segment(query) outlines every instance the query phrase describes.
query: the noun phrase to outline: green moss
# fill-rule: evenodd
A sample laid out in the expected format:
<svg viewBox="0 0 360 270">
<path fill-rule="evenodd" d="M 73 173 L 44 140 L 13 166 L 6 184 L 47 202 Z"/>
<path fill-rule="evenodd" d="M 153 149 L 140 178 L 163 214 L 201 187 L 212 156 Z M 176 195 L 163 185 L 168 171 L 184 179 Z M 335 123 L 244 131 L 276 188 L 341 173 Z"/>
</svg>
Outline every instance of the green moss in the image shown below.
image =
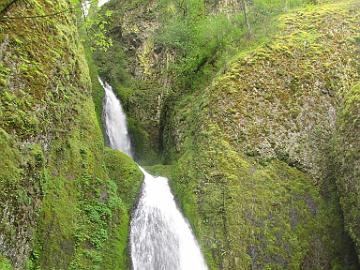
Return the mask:
<svg viewBox="0 0 360 270">
<path fill-rule="evenodd" d="M 92 96 L 97 116 L 98 122 L 101 126 L 102 120 L 102 105 L 103 103 L 104 91 L 98 79 L 99 74 L 96 66 L 92 57 L 92 53 L 88 45 L 85 42 L 85 47 L 86 59 L 89 66 L 90 76 L 92 87 Z"/>
<path fill-rule="evenodd" d="M 2 150 L 0 154 L 2 161 L 0 167 L 0 198 L 1 216 L 0 237 L 5 241 L 1 248 L 4 256 L 11 258 L 11 264 L 28 269 L 125 269 L 128 265 L 128 257 L 126 251 L 129 213 L 139 188 L 142 176 L 135 164 L 131 159 L 105 149 L 100 126 L 101 104 L 103 92 L 97 80 L 97 70 L 90 61 L 90 73 L 85 58 L 85 53 L 81 43 L 74 14 L 66 12 L 66 15 L 50 17 L 45 20 L 1 21 L 1 40 L 4 51 L 0 72 L 2 90 L 0 96 L 0 145 Z M 68 1 L 28 1 L 17 3 L 8 15 L 33 16 L 54 13 L 69 9 Z M 108 169 L 106 161 L 110 163 Z"/>
<path fill-rule="evenodd" d="M 49 172 L 44 189 L 45 195 L 42 204 L 33 255 L 33 264 L 35 268 L 39 266 L 43 269 L 50 269 L 55 266 L 59 269 L 87 269 L 91 266 L 95 269 L 125 269 L 128 264 L 127 249 L 127 237 L 129 214 L 139 189 L 142 176 L 141 172 L 131 158 L 117 151 L 106 149 L 104 154 L 102 150 L 103 144 L 93 107 L 90 102 L 88 106 L 82 105 L 83 109 L 78 119 L 81 124 L 81 128 L 73 130 L 65 142 L 61 140 L 52 143 L 52 149 L 50 157 Z"/>
<path fill-rule="evenodd" d="M 181 207 L 191 223 L 207 259 L 211 269 L 322 269 L 357 269 L 358 265 L 352 244 L 345 232 L 335 182 L 336 174 L 334 170 L 331 141 L 334 121 L 328 114 L 338 106 L 337 102 L 352 83 L 358 79 L 357 66 L 355 59 L 356 47 L 350 37 L 356 35 L 354 28 L 354 8 L 352 3 L 325 5 L 299 11 L 279 18 L 279 33 L 269 42 L 252 51 L 239 54 L 226 71 L 215 78 L 210 87 L 201 92 L 180 96 L 166 106 L 170 109 L 164 116 L 164 145 L 166 162 L 172 164 L 171 184 Z M 339 61 L 350 63 L 344 69 L 337 66 Z M 333 29 L 343 29 L 339 35 L 331 36 Z M 341 26 L 345 20 L 347 25 L 346 31 Z M 311 132 L 307 131 L 307 126 L 312 126 Z M 347 167 L 344 171 L 353 171 Z M 167 169 L 159 169 L 166 173 Z"/>
<path fill-rule="evenodd" d="M 138 167 L 129 156 L 118 151 L 107 148 L 105 154 L 105 158 L 106 166 L 108 170 L 110 178 L 114 180 L 118 187 L 118 192 L 124 203 L 126 203 L 128 209 L 130 209 L 134 203 L 137 197 L 143 175 Z"/>
<path fill-rule="evenodd" d="M 339 113 L 338 126 L 338 131 L 336 141 L 336 153 L 339 169 L 337 172 L 337 183 L 340 195 L 340 201 L 344 215 L 345 223 L 345 228 L 356 245 L 358 257 L 360 258 L 360 244 L 359 223 L 360 215 L 358 210 L 360 205 L 359 189 L 360 187 L 359 183 L 360 169 L 359 161 L 360 161 L 358 136 L 360 129 L 360 83 L 356 83 L 345 95 L 344 103 Z"/>
<path fill-rule="evenodd" d="M 208 89 L 185 95 L 180 91 L 163 103 L 170 91 L 161 85 L 160 74 L 132 81 L 122 44 L 114 46 L 107 55 L 97 57 L 98 69 L 91 60 L 91 51 L 86 51 L 90 67 L 89 72 L 73 14 L 49 17 L 45 20 L 2 21 L 0 42 L 5 49 L 0 69 L 0 149 L 0 220 L 0 238 L 5 240 L 0 261 L 0 268 L 12 268 L 6 258 L 12 258 L 12 262 L 30 269 L 125 269 L 129 267 L 127 244 L 129 214 L 140 187 L 142 175 L 135 163 L 124 154 L 104 148 L 100 126 L 103 91 L 97 80 L 98 73 L 111 82 L 129 115 L 129 128 L 140 161 L 146 163 L 157 162 L 159 130 L 163 131 L 162 145 L 166 162 L 172 165 L 151 167 L 150 171 L 169 176 L 172 188 L 199 241 L 211 269 L 245 269 L 250 268 L 273 269 L 358 269 L 350 242 L 343 230 L 342 213 L 338 204 L 337 187 L 347 231 L 359 250 L 358 219 L 358 145 L 359 85 L 346 92 L 358 78 L 356 61 L 357 5 L 354 0 L 310 8 L 282 17 L 274 22 L 281 34 L 259 48 L 240 53 Z M 201 87 L 209 83 L 207 78 L 217 70 L 207 58 L 215 53 L 212 49 L 205 52 L 195 50 L 183 67 L 190 70 L 205 62 L 200 77 L 197 72 L 183 78 L 186 86 Z M 31 1 L 17 3 L 9 14 L 33 16 L 59 12 L 70 8 L 67 1 Z M 346 97 L 338 118 L 337 165 L 330 162 L 328 151 L 331 132 L 331 119 L 327 118 L 342 97 Z M 146 74 L 153 74 L 149 60 L 152 44 L 149 40 L 140 60 Z M 261 30 L 255 28 L 253 40 L 241 43 L 241 50 L 268 40 Z M 130 9 L 142 6 L 143 0 L 126 5 Z M 305 126 L 312 126 L 310 133 L 304 133 Z M 161 110 L 164 122 L 159 124 Z M 328 167 L 340 168 L 336 173 Z M 29 247 L 29 238 L 34 240 Z"/>
<path fill-rule="evenodd" d="M 154 43 L 151 39 L 147 39 L 144 44 L 144 46 L 143 50 L 138 56 L 139 60 L 139 64 L 142 69 L 143 69 L 142 73 L 145 75 L 151 75 L 151 68 L 150 64 L 151 54 L 154 48 Z"/>
<path fill-rule="evenodd" d="M 39 217 L 40 220 L 37 229 L 38 247 L 35 246 L 35 248 L 32 254 L 34 262 L 34 265 L 39 265 L 44 269 L 48 268 L 49 269 L 56 266 L 60 269 L 67 269 L 74 253 L 75 245 L 75 237 L 74 233 L 76 228 L 76 223 L 79 217 L 79 210 L 77 206 L 74 183 L 65 184 L 64 178 L 56 178 L 47 180 L 51 180 L 51 184 L 47 184 L 46 193 L 42 204 L 42 208 Z M 56 256 L 52 256 L 52 254 L 56 254 Z"/>
<path fill-rule="evenodd" d="M 116 270 L 129 269 L 130 267 L 130 261 L 128 247 L 128 229 L 129 219 L 129 209 L 123 206 L 124 207 L 120 208 L 115 219 L 113 220 L 114 224 L 110 232 L 108 240 L 105 244 L 104 251 L 104 259 L 101 265 L 100 269 L 112 269 Z"/>
<path fill-rule="evenodd" d="M 0 146 L 2 150 L 1 153 L 1 159 L 2 161 L 0 165 L 0 182 L 2 186 L 1 190 L 3 191 L 5 187 L 5 183 L 11 180 L 15 182 L 20 178 L 20 169 L 18 168 L 18 164 L 21 158 L 19 152 L 14 149 L 13 145 L 14 143 L 9 134 L 7 134 L 2 128 L 0 131 Z"/>
<path fill-rule="evenodd" d="M 132 160 L 130 157 L 116 150 L 106 149 L 105 154 L 105 161 L 109 176 L 113 180 L 117 187 L 117 195 L 122 198 L 123 206 L 119 209 L 119 213 L 113 218 L 114 225 L 112 228 L 111 233 L 104 252 L 104 262 L 102 265 L 102 269 L 126 269 L 130 268 L 130 261 L 128 256 L 129 252 L 127 248 L 128 246 L 128 227 L 130 216 L 130 211 L 134 204 L 138 194 L 143 177 L 143 175 L 136 164 Z"/>
<path fill-rule="evenodd" d="M 139 121 L 135 120 L 131 117 L 127 117 L 128 129 L 131 136 L 131 141 L 134 148 L 135 154 L 137 159 L 139 163 L 144 164 L 155 164 L 160 162 L 159 155 L 154 149 L 154 143 L 151 138 L 149 133 L 147 132 L 145 128 Z"/>
<path fill-rule="evenodd" d="M 0 4 L 0 12 L 4 12 L 5 8 L 13 1 L 9 0 L 5 0 L 1 3 Z"/>
<path fill-rule="evenodd" d="M 0 256 L 0 269 L 5 270 L 11 270 L 13 269 L 12 266 L 9 261 L 5 258 L 4 257 Z"/>
</svg>

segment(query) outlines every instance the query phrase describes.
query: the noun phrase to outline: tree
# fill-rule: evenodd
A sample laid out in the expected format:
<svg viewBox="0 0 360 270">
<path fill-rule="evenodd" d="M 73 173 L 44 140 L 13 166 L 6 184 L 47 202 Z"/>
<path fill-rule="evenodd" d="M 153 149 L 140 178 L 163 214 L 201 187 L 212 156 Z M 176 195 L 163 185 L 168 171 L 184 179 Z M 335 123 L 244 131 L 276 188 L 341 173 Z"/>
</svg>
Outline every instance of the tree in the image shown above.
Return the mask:
<svg viewBox="0 0 360 270">
<path fill-rule="evenodd" d="M 251 36 L 251 34 L 252 36 L 250 23 L 248 17 L 248 12 L 246 0 L 240 0 L 240 3 L 241 9 L 243 13 L 245 24 L 248 31 L 249 36 Z"/>
<path fill-rule="evenodd" d="M 97 4 L 98 2 L 97 0 L 93 1 L 85 0 L 81 0 L 80 3 L 82 10 L 84 24 L 84 28 L 88 37 L 92 50 L 99 49 L 106 51 L 112 44 L 111 38 L 107 37 L 107 26 L 109 19 L 112 15 L 112 12 L 109 10 L 100 10 Z M 72 1 L 78 1 L 74 0 Z"/>
</svg>

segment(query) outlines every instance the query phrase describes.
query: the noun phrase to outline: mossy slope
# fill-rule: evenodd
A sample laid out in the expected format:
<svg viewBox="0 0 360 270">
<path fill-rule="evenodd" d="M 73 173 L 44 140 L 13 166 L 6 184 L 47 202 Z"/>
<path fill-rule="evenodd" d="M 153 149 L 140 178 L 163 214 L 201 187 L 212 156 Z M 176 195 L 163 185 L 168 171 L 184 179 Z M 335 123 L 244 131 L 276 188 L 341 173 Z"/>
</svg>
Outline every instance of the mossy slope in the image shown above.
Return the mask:
<svg viewBox="0 0 360 270">
<path fill-rule="evenodd" d="M 105 150 L 101 132 L 92 99 L 92 87 L 83 48 L 81 44 L 77 28 L 80 16 L 71 12 L 69 1 L 32 1 L 20 1 L 13 5 L 6 15 L 12 17 L 55 15 L 28 19 L 5 19 L 0 22 L 0 45 L 1 49 L 0 60 L 0 160 L 0 255 L 0 265 L 8 268 L 8 263 L 3 258 L 7 258 L 15 269 L 127 269 L 126 247 L 129 212 L 142 178 L 141 173 L 133 161 L 112 150 Z"/>
<path fill-rule="evenodd" d="M 341 105 L 342 97 L 359 78 L 356 40 L 359 18 L 359 3 L 346 1 L 335 4 L 321 5 L 306 9 L 279 18 L 280 32 L 272 41 L 254 50 L 238 56 L 223 74 L 219 74 L 207 90 L 183 97 L 167 106 L 164 142 L 168 162 L 173 163 L 172 184 L 181 205 L 192 224 L 213 269 L 357 269 L 358 265 L 352 244 L 345 231 L 337 194 L 333 138 L 336 127 L 336 111 Z M 345 209 L 345 221 L 350 231 L 355 232 L 351 236 L 356 240 L 356 210 L 348 200 L 356 200 L 356 177 L 352 174 L 351 196 L 343 195 L 342 204 L 348 205 Z M 353 114 L 356 120 L 356 106 L 352 105 Z M 354 128 L 357 121 L 346 122 Z M 348 180 L 337 180 L 343 185 Z"/>
</svg>

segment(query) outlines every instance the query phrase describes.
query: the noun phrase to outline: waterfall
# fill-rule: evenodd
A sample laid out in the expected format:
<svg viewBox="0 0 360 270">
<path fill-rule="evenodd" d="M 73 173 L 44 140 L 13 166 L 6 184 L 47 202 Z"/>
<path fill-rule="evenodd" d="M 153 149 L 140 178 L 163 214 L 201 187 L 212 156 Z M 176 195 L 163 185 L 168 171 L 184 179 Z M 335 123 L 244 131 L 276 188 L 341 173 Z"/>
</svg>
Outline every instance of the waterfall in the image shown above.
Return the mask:
<svg viewBox="0 0 360 270">
<path fill-rule="evenodd" d="M 90 7 L 91 7 L 91 4 L 89 0 L 84 0 L 86 1 L 81 1 L 81 5 L 83 13 L 83 16 L 84 18 L 88 15 Z"/>
<path fill-rule="evenodd" d="M 91 5 L 91 4 L 90 0 L 84 0 L 80 2 L 83 14 L 84 19 L 88 15 Z M 99 0 L 98 3 L 98 7 L 100 7 L 106 3 L 110 1 L 108 0 Z"/>
<path fill-rule="evenodd" d="M 98 3 L 99 8 L 100 7 L 106 3 L 110 1 L 108 0 L 99 0 Z"/>
<path fill-rule="evenodd" d="M 139 200 L 137 207 L 132 215 L 130 226 L 130 240 L 132 265 L 134 270 L 208 270 L 196 240 L 192 233 L 189 225 L 177 206 L 168 183 L 168 179 L 163 177 L 154 177 L 140 167 L 144 175 L 144 180 Z M 120 102 L 116 97 L 110 85 L 98 78 L 105 91 L 103 113 L 103 119 L 105 123 L 106 133 L 109 139 L 109 144 L 111 148 L 119 150 L 131 156 L 131 145 L 126 124 L 126 117 L 122 109 Z"/>
<path fill-rule="evenodd" d="M 108 83 L 104 82 L 99 78 L 100 83 L 104 89 L 105 93 L 103 104 L 103 113 L 102 117 L 105 124 L 105 129 L 107 137 L 109 141 L 109 146 L 113 149 L 119 150 L 123 152 L 132 157 L 131 144 L 130 139 L 127 128 L 126 117 L 122 107 L 119 100 L 118 100 L 111 87 Z"/>
<path fill-rule="evenodd" d="M 134 270 L 202 270 L 207 268 L 195 238 L 192 233 L 189 225 L 177 207 L 169 186 L 167 178 L 161 177 L 154 177 L 141 168 L 145 176 L 142 193 L 137 208 L 132 216 L 130 237 L 131 245 L 131 253 Z"/>
</svg>

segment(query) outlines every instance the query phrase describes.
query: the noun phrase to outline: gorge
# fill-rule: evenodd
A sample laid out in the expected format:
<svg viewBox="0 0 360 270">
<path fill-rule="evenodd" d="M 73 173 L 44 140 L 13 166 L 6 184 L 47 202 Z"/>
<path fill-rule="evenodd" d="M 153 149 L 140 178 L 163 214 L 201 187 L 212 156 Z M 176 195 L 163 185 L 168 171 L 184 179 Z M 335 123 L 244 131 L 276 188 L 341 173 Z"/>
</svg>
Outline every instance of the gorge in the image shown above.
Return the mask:
<svg viewBox="0 0 360 270">
<path fill-rule="evenodd" d="M 360 81 L 360 4 L 358 0 L 225 0 L 114 0 L 104 1 L 57 0 L 0 0 L 0 270 L 53 270 L 198 269 L 225 270 L 294 269 L 355 270 L 360 268 Z"/>
<path fill-rule="evenodd" d="M 144 181 L 139 201 L 134 211 L 130 225 L 130 238 L 132 265 L 134 270 L 148 269 L 153 270 L 164 269 L 181 270 L 192 269 L 207 270 L 206 266 L 199 248 L 187 222 L 182 216 L 176 205 L 166 178 L 152 176 L 140 167 L 141 170 L 144 175 Z M 111 86 L 99 78 L 99 80 L 105 92 L 103 111 L 103 117 L 105 124 L 106 135 L 109 139 L 109 146 L 115 150 L 119 150 L 132 157 L 131 148 L 131 142 L 127 130 L 126 117 L 121 106 L 120 102 L 116 97 Z"/>
</svg>

